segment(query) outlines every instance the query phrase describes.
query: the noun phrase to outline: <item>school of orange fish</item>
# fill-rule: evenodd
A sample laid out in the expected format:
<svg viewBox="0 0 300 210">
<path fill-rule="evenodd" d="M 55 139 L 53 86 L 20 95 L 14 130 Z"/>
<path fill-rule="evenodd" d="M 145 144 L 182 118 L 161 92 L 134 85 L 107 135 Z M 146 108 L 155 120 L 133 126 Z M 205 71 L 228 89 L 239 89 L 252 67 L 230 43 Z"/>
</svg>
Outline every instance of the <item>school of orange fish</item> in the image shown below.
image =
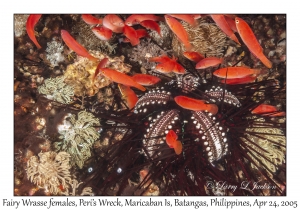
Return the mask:
<svg viewBox="0 0 300 210">
<path fill-rule="evenodd" d="M 196 19 L 201 17 L 201 15 L 165 15 L 164 18 L 158 16 L 147 14 L 139 15 L 135 14 L 130 16 L 124 21 L 119 16 L 112 14 L 106 15 L 102 20 L 88 14 L 83 14 L 82 19 L 88 24 L 93 26 L 92 30 L 99 39 L 107 41 L 112 37 L 112 33 L 122 33 L 124 36 L 124 42 L 130 42 L 132 46 L 138 45 L 141 38 L 147 36 L 147 31 L 142 29 L 135 30 L 133 26 L 139 24 L 147 29 L 154 30 L 160 35 L 160 28 L 157 21 L 165 21 L 176 36 L 184 44 L 186 51 L 182 54 L 190 60 L 196 62 L 195 69 L 204 69 L 221 65 L 223 58 L 211 57 L 206 58 L 199 53 L 190 51 L 191 47 L 188 35 L 186 31 L 178 20 L 183 20 L 195 27 Z M 268 68 L 272 68 L 272 64 L 264 54 L 262 48 L 256 38 L 249 25 L 241 18 L 230 15 L 211 15 L 212 18 L 226 35 L 239 44 L 240 43 L 234 33 L 237 31 L 245 44 L 254 55 Z M 117 83 L 122 84 L 126 86 L 135 87 L 145 92 L 145 88 L 141 85 L 155 85 L 160 79 L 156 77 L 147 75 L 141 75 L 133 77 L 118 72 L 112 69 L 106 69 L 100 64 L 104 61 L 100 61 L 94 77 L 100 73 Z M 213 74 L 217 77 L 229 79 L 220 81 L 228 84 L 243 84 L 253 82 L 260 72 L 260 69 L 253 69 L 246 67 L 228 67 L 215 70 Z M 156 65 L 155 70 L 162 73 L 168 73 L 173 72 L 177 74 L 184 74 L 186 69 L 176 62 L 176 57 L 170 58 L 166 55 L 155 58 L 150 58 L 150 61 L 160 63 Z M 86 57 L 91 60 L 96 61 L 97 59 L 90 55 L 88 51 L 73 38 L 67 30 L 61 30 L 61 36 L 66 45 L 80 56 Z M 41 48 L 34 34 L 34 27 L 42 15 L 36 14 L 28 17 L 26 28 L 28 35 L 37 47 Z M 130 100 L 136 100 L 136 96 L 131 97 L 127 97 L 128 103 L 135 104 Z M 199 104 L 197 104 L 195 109 L 199 109 Z M 189 103 L 187 100 L 182 103 Z M 132 91 L 129 88 L 125 90 Z M 146 81 L 141 83 L 141 80 Z M 123 92 L 126 92 L 123 87 Z"/>
</svg>

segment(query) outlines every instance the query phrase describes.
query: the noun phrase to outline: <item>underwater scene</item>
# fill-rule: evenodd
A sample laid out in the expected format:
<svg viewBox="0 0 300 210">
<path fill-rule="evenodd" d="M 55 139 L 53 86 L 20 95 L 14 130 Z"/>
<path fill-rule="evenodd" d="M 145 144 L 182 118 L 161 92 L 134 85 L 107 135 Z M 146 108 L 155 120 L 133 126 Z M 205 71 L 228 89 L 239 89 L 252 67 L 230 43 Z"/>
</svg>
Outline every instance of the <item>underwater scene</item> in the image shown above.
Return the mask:
<svg viewBox="0 0 300 210">
<path fill-rule="evenodd" d="M 286 14 L 280 14 L 60 14 L 14 14 L 14 184 L 14 196 L 167 196 L 286 196 Z"/>
</svg>

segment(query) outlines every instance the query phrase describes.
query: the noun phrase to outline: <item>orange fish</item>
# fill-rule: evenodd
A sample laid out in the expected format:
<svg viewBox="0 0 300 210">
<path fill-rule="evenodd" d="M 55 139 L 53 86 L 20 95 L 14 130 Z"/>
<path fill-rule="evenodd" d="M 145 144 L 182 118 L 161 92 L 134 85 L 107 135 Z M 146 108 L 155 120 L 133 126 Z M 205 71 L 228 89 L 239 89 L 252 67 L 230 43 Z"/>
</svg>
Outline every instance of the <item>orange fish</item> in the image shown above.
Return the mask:
<svg viewBox="0 0 300 210">
<path fill-rule="evenodd" d="M 245 67 L 225 67 L 227 68 L 222 68 L 217 70 L 213 72 L 213 75 L 218 76 L 216 77 L 222 78 L 233 79 L 246 77 L 254 74 L 256 75 L 260 73 L 262 71 L 257 69 L 252 69 Z"/>
<path fill-rule="evenodd" d="M 100 69 L 105 68 L 106 65 L 108 61 L 108 58 L 103 58 L 99 63 L 96 69 L 93 79 L 94 80 L 98 74 L 100 70 Z"/>
<path fill-rule="evenodd" d="M 150 86 L 155 84 L 161 81 L 161 79 L 155 76 L 146 74 L 136 74 L 131 77 L 138 83 L 145 86 Z"/>
<path fill-rule="evenodd" d="M 227 82 L 225 83 L 231 85 L 241 84 L 245 84 L 254 82 L 256 80 L 257 76 L 247 76 L 242 78 L 226 79 L 226 80 L 224 79 L 219 82 L 223 83 Z"/>
<path fill-rule="evenodd" d="M 81 16 L 85 23 L 90 24 L 88 25 L 93 25 L 102 24 L 103 20 L 101 19 L 99 19 L 93 16 L 94 15 L 86 14 L 82 14 Z"/>
<path fill-rule="evenodd" d="M 278 109 L 274 106 L 266 104 L 260 104 L 260 105 L 256 107 L 256 108 L 251 111 L 252 114 L 264 114 L 278 111 Z"/>
<path fill-rule="evenodd" d="M 162 73 L 171 73 L 173 70 L 175 66 L 175 63 L 171 60 L 168 61 L 157 65 L 156 64 L 155 70 Z"/>
<path fill-rule="evenodd" d="M 270 60 L 268 60 L 266 56 L 263 54 L 263 50 L 259 43 L 250 27 L 243 19 L 236 17 L 235 20 L 236 26 L 239 34 L 241 38 L 252 54 L 254 54 L 266 67 L 271 68 L 272 68 L 272 64 Z"/>
<path fill-rule="evenodd" d="M 217 105 L 213 104 L 204 104 L 206 103 L 202 100 L 199 100 L 191 98 L 184 96 L 176 96 L 174 99 L 176 103 L 180 106 L 185 109 L 196 111 L 204 111 L 209 112 L 213 114 L 215 114 L 218 112 L 218 108 Z"/>
<path fill-rule="evenodd" d="M 235 18 L 233 19 L 226 15 L 224 15 L 225 19 L 233 32 L 238 32 L 236 26 L 235 22 Z"/>
<path fill-rule="evenodd" d="M 121 33 L 123 32 L 124 22 L 120 17 L 114 14 L 110 14 L 106 15 L 103 19 L 103 26 L 111 30 L 116 33 Z"/>
<path fill-rule="evenodd" d="M 146 30 L 144 29 L 138 29 L 136 30 L 137 36 L 139 39 L 144 37 L 148 37 L 149 36 Z M 126 37 L 126 38 L 123 39 L 123 42 L 127 43 L 131 41 Z"/>
<path fill-rule="evenodd" d="M 184 21 L 188 23 L 192 26 L 196 26 L 197 23 L 193 15 L 185 14 L 170 14 L 170 16 L 171 16 Z"/>
<path fill-rule="evenodd" d="M 194 62 L 198 62 L 197 63 L 201 60 L 204 59 L 204 56 L 197 52 L 191 51 L 187 52 L 187 51 L 182 54 L 188 59 Z"/>
<path fill-rule="evenodd" d="M 157 21 L 161 21 L 164 19 L 160 17 L 155 15 L 149 14 L 132 14 L 134 15 L 130 15 L 125 21 L 125 25 L 130 26 L 131 26 L 139 24 L 143 21 L 148 20 Z"/>
<path fill-rule="evenodd" d="M 184 74 L 185 72 L 185 70 L 183 66 L 178 63 L 177 64 L 177 60 L 173 55 L 173 58 L 172 59 L 167 56 L 161 56 L 159 57 L 153 57 L 148 60 L 151 61 L 152 61 L 160 63 L 161 64 L 156 65 L 155 70 L 156 70 L 162 73 L 168 73 L 173 72 L 179 74 Z"/>
<path fill-rule="evenodd" d="M 98 61 L 98 59 L 89 54 L 89 52 L 81 45 L 65 30 L 61 30 L 61 36 L 66 45 L 75 52 L 79 55 L 87 58 L 93 61 Z"/>
<path fill-rule="evenodd" d="M 174 62 L 173 60 L 174 64 L 173 72 L 177 74 L 185 74 L 186 72 L 184 67 L 175 61 Z"/>
<path fill-rule="evenodd" d="M 209 112 L 214 115 L 217 114 L 218 110 L 218 106 L 214 104 L 206 104 L 206 108 L 205 111 L 208 112 Z"/>
<path fill-rule="evenodd" d="M 123 34 L 129 39 L 132 46 L 138 45 L 139 43 L 140 42 L 138 36 L 137 38 L 137 33 L 135 29 L 129 26 L 125 25 L 123 29 Z"/>
<path fill-rule="evenodd" d="M 205 101 L 201 100 L 199 100 L 191 98 L 184 96 L 176 96 L 174 99 L 177 104 L 183 108 L 196 111 L 201 111 L 205 109 L 206 108 L 205 103 Z"/>
<path fill-rule="evenodd" d="M 176 134 L 173 130 L 169 130 L 168 134 L 166 136 L 166 141 L 167 145 L 171 148 L 174 148 L 175 153 L 178 155 L 182 153 L 182 144 L 181 142 L 177 140 L 178 136 Z"/>
<path fill-rule="evenodd" d="M 224 16 L 230 18 L 234 20 L 235 18 L 236 16 L 237 18 L 237 15 L 231 14 L 224 14 Z"/>
<path fill-rule="evenodd" d="M 205 17 L 207 15 L 196 14 L 192 14 L 192 17 L 196 20 L 202 18 L 200 17 Z"/>
<path fill-rule="evenodd" d="M 223 60 L 222 58 L 212 57 L 207 57 L 209 58 L 205 58 L 201 60 L 197 63 L 195 68 L 198 69 L 204 69 L 206 68 L 215 66 L 221 64 Z"/>
<path fill-rule="evenodd" d="M 146 30 L 144 29 L 137 29 L 136 31 L 138 39 L 139 38 L 146 37 L 150 37 L 149 36 Z"/>
<path fill-rule="evenodd" d="M 252 114 L 260 114 L 264 116 L 276 117 L 281 116 L 285 116 L 286 114 L 286 113 L 282 111 L 280 113 L 278 110 L 275 106 L 270 105 L 266 104 L 260 104 L 260 105 L 256 107 L 256 108 L 251 111 Z"/>
<path fill-rule="evenodd" d="M 191 43 L 190 45 L 188 34 L 184 28 L 179 21 L 178 21 L 174 18 L 168 15 L 163 16 L 165 17 L 166 22 L 170 28 L 177 37 L 180 42 L 183 43 L 187 51 L 190 51 L 192 47 Z"/>
<path fill-rule="evenodd" d="M 214 21 L 224 33 L 237 43 L 240 44 L 240 43 L 232 30 L 225 18 L 224 15 L 210 15 L 211 17 Z"/>
<path fill-rule="evenodd" d="M 286 116 L 286 113 L 282 111 L 283 112 L 279 112 L 272 114 L 264 114 L 267 116 L 273 117 L 277 117 Z"/>
<path fill-rule="evenodd" d="M 170 59 L 172 58 L 167 57 L 169 56 L 164 55 L 163 56 L 155 57 L 153 57 L 149 58 L 150 63 L 151 62 L 164 63 L 172 60 Z"/>
<path fill-rule="evenodd" d="M 136 82 L 129 76 L 123 73 L 117 71 L 113 69 L 103 68 L 101 68 L 100 71 L 100 73 L 114 82 L 128 86 L 134 87 L 142 91 L 145 91 L 146 89 L 146 88 Z"/>
<path fill-rule="evenodd" d="M 103 26 L 99 27 L 93 27 L 92 30 L 95 35 L 101 40 L 108 41 L 110 38 L 111 40 L 112 35 L 112 31 L 109 29 Z"/>
<path fill-rule="evenodd" d="M 119 89 L 121 93 L 125 98 L 127 102 L 128 108 L 131 109 L 135 107 L 135 105 L 138 100 L 138 98 L 134 91 L 128 86 L 120 84 L 118 84 Z"/>
<path fill-rule="evenodd" d="M 29 37 L 34 43 L 38 49 L 41 49 L 42 48 L 38 42 L 35 36 L 35 33 L 34 28 L 36 24 L 39 20 L 41 16 L 41 14 L 30 14 L 27 20 L 26 25 L 26 30 Z"/>
<path fill-rule="evenodd" d="M 141 25 L 146 28 L 151 30 L 155 30 L 162 38 L 160 27 L 158 23 L 152 20 L 145 20 L 141 22 L 140 21 L 140 25 Z"/>
</svg>

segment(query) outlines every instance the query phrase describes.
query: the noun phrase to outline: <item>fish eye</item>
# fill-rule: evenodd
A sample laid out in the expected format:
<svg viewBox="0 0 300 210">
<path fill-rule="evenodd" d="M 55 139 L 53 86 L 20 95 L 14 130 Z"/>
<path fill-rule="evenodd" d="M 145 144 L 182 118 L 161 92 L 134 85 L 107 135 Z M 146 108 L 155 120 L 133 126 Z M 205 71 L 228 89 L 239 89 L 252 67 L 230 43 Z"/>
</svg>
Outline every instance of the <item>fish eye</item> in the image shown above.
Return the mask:
<svg viewBox="0 0 300 210">
<path fill-rule="evenodd" d="M 239 23 L 239 20 L 234 21 L 237 23 Z"/>
</svg>

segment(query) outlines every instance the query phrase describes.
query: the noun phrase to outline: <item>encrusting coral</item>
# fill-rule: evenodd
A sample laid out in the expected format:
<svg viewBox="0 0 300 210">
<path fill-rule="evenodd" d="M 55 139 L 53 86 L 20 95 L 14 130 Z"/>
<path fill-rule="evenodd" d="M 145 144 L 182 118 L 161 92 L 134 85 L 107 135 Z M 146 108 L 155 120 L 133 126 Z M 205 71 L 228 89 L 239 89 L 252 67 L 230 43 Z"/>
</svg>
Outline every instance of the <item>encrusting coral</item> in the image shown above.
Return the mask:
<svg viewBox="0 0 300 210">
<path fill-rule="evenodd" d="M 71 114 L 67 114 L 64 119 L 62 124 L 58 126 L 58 133 L 61 134 L 59 138 L 63 141 L 55 142 L 54 146 L 57 151 L 65 151 L 70 154 L 72 162 L 77 164 L 79 168 L 82 168 L 84 164 L 84 161 L 88 159 L 91 155 L 91 151 L 90 150 L 94 142 L 98 139 L 100 135 L 93 126 L 100 126 L 99 119 L 95 118 L 94 115 L 85 111 L 81 111 L 78 114 L 77 120 L 75 115 Z"/>
<path fill-rule="evenodd" d="M 57 39 L 53 38 L 52 41 L 47 43 L 46 53 L 47 51 L 46 57 L 49 62 L 50 62 L 53 67 L 58 66 L 59 63 L 64 61 L 64 55 L 62 54 L 64 49 L 64 48 L 61 42 L 60 43 Z"/>
<path fill-rule="evenodd" d="M 247 134 L 248 141 L 244 138 L 242 138 L 249 147 L 253 148 L 252 154 L 248 152 L 248 155 L 252 158 L 254 162 L 258 165 L 264 164 L 270 171 L 268 171 L 269 176 L 272 177 L 271 171 L 276 172 L 279 166 L 285 162 L 285 150 L 286 152 L 285 146 L 286 138 L 283 133 L 281 129 L 275 128 L 265 128 L 261 125 L 254 128 L 247 128 L 246 130 L 250 132 L 259 133 L 255 135 Z M 252 168 L 258 168 L 254 164 L 250 164 Z M 258 122 L 263 122 L 262 120 L 258 120 Z"/>
<path fill-rule="evenodd" d="M 77 60 L 75 63 L 68 65 L 68 66 L 64 74 L 65 78 L 66 76 L 65 82 L 70 85 L 74 87 L 74 92 L 76 96 L 84 96 L 82 95 L 92 96 L 96 94 L 99 90 L 99 89 L 107 86 L 113 82 L 100 74 L 94 79 L 94 76 L 98 63 L 90 60 L 84 57 L 78 56 Z M 106 57 L 109 58 L 105 68 L 111 68 L 123 73 L 128 73 L 132 67 L 129 65 L 124 63 L 124 56 L 117 57 L 111 58 L 104 54 L 98 51 L 89 51 L 92 55 L 100 60 Z"/>
<path fill-rule="evenodd" d="M 72 86 L 68 85 L 64 82 L 65 77 L 61 76 L 61 77 L 50 78 L 45 80 L 43 85 L 42 85 L 38 87 L 38 92 L 41 94 L 45 94 L 48 99 L 57 101 L 58 102 L 65 104 L 68 104 L 72 102 L 73 100 L 74 93 L 74 89 Z"/>
<path fill-rule="evenodd" d="M 36 184 L 38 188 L 44 189 L 46 194 L 55 195 L 70 195 L 74 196 L 77 195 L 76 192 L 77 189 L 82 182 L 80 183 L 75 179 L 71 179 L 70 168 L 71 168 L 70 164 L 70 155 L 65 152 L 60 152 L 58 153 L 51 151 L 47 152 L 40 152 L 38 156 L 33 156 L 28 160 L 27 165 L 27 177 L 32 183 Z M 90 187 L 85 187 L 80 195 L 93 195 L 92 188 Z M 68 191 L 71 190 L 71 192 Z"/>
<path fill-rule="evenodd" d="M 71 180 L 70 169 L 71 167 L 69 163 L 70 161 L 70 155 L 65 152 L 61 152 L 57 153 L 50 151 L 51 152 L 39 153 L 37 158 L 37 156 L 32 156 L 27 163 L 27 178 L 39 187 L 45 189 L 46 194 L 48 192 L 51 194 L 56 195 L 61 193 L 61 189 L 68 189 L 68 184 Z"/>
<path fill-rule="evenodd" d="M 26 24 L 29 14 L 15 14 L 14 17 L 14 32 L 16 37 L 20 37 L 21 36 L 25 33 L 26 29 L 26 27 L 25 29 Z"/>
</svg>

